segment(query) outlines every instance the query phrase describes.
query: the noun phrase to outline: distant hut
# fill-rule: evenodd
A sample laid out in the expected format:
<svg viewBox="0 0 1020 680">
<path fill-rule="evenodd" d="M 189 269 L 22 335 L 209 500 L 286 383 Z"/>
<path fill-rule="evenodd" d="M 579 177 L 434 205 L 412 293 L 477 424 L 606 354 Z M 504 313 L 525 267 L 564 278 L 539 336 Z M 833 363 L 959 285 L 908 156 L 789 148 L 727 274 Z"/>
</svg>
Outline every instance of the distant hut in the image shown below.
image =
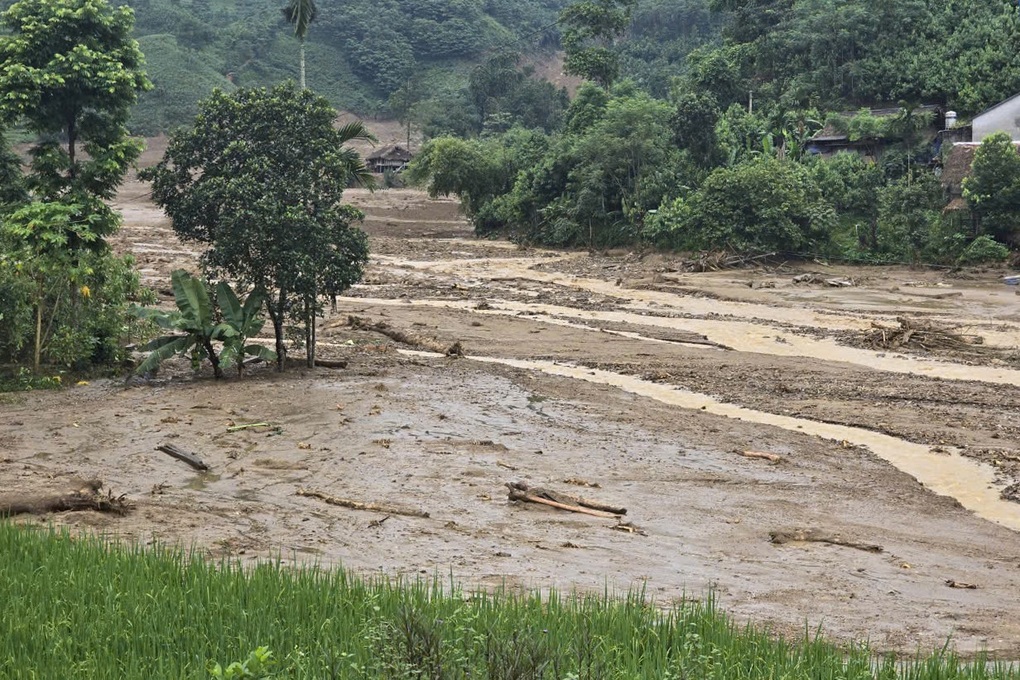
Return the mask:
<svg viewBox="0 0 1020 680">
<path fill-rule="evenodd" d="M 405 148 L 398 145 L 391 145 L 382 148 L 368 156 L 366 160 L 369 170 L 374 173 L 397 172 L 404 170 L 411 159 L 413 155 Z"/>
</svg>

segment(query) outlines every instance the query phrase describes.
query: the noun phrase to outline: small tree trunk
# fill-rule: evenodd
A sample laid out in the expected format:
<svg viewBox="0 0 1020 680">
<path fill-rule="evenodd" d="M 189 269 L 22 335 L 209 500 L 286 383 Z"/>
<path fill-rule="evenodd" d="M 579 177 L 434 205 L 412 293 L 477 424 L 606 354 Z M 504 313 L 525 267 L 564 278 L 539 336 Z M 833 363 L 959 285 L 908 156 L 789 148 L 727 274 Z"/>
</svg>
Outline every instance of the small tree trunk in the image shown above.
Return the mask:
<svg viewBox="0 0 1020 680">
<path fill-rule="evenodd" d="M 274 327 L 275 345 L 277 356 L 277 370 L 282 372 L 285 367 L 286 351 L 284 340 L 284 307 L 286 300 L 286 291 L 281 289 L 276 307 L 267 299 L 266 305 Z"/>
<path fill-rule="evenodd" d="M 207 338 L 203 343 L 203 344 L 214 371 L 214 377 L 217 379 L 223 379 L 223 373 L 219 359 L 211 342 Z"/>
<path fill-rule="evenodd" d="M 300 86 L 302 90 L 306 89 L 306 70 L 305 47 L 305 42 L 303 38 L 300 42 Z"/>
<path fill-rule="evenodd" d="M 33 363 L 33 368 L 35 373 L 39 373 L 41 362 L 42 332 L 43 302 L 41 298 L 37 305 L 35 341 Z"/>
</svg>

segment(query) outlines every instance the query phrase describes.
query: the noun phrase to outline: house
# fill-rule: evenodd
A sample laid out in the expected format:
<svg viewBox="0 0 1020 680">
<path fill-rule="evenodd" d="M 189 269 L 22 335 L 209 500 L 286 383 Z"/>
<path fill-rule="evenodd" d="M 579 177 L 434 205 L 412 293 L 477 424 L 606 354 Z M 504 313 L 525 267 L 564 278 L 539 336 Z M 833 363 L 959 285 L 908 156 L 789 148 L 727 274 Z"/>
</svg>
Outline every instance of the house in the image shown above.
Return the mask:
<svg viewBox="0 0 1020 680">
<path fill-rule="evenodd" d="M 398 145 L 391 145 L 382 148 L 368 156 L 366 160 L 367 165 L 370 171 L 374 173 L 397 172 L 404 170 L 411 159 L 413 155 L 405 148 Z"/>
<path fill-rule="evenodd" d="M 974 117 L 972 123 L 972 142 L 981 142 L 987 137 L 997 132 L 1007 132 L 1015 142 L 1020 140 L 1020 92 L 1012 97 L 993 106 Z"/>
<path fill-rule="evenodd" d="M 807 149 L 809 153 L 821 155 L 826 158 L 844 151 L 853 152 L 876 161 L 881 156 L 886 147 L 896 144 L 898 140 L 882 138 L 865 138 L 852 140 L 848 131 L 830 121 L 815 135 L 807 142 Z M 931 123 L 921 133 L 924 138 L 933 139 L 938 131 L 945 126 L 945 113 L 936 105 L 926 105 L 915 108 L 911 113 L 916 116 L 930 116 Z M 901 114 L 903 110 L 899 106 L 867 109 L 871 116 L 880 119 L 888 119 Z M 847 124 L 861 111 L 848 111 L 838 115 Z"/>
</svg>

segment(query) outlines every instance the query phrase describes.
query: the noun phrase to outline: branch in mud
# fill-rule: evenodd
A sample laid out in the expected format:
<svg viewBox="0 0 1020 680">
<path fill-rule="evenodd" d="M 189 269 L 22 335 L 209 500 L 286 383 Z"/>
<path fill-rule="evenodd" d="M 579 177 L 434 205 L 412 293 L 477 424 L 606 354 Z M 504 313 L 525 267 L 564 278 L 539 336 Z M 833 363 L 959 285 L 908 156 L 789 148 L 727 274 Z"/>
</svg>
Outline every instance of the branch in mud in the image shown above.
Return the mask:
<svg viewBox="0 0 1020 680">
<path fill-rule="evenodd" d="M 207 471 L 211 468 L 196 456 L 172 444 L 162 444 L 156 449 L 187 464 L 193 468 L 200 471 Z"/>
<path fill-rule="evenodd" d="M 353 329 L 379 333 L 395 341 L 415 348 L 438 353 L 453 357 L 460 357 L 465 354 L 459 341 L 449 345 L 444 344 L 436 339 L 393 328 L 383 321 L 371 323 L 361 317 L 353 316 L 348 317 L 347 325 Z"/>
<path fill-rule="evenodd" d="M 617 507 L 575 496 L 537 487 L 532 488 L 523 482 L 506 483 L 509 490 L 508 496 L 509 500 L 528 502 L 545 505 L 559 509 L 598 517 L 618 519 L 627 512 L 626 508 Z"/>
<path fill-rule="evenodd" d="M 76 491 L 59 495 L 32 497 L 4 502 L 0 502 L 0 517 L 24 514 L 43 514 L 59 512 L 92 511 L 122 515 L 126 514 L 133 506 L 124 495 L 116 496 L 110 490 L 105 495 L 100 492 L 102 481 L 90 480 Z"/>
<path fill-rule="evenodd" d="M 796 530 L 770 532 L 770 542 L 777 545 L 800 542 L 815 542 L 847 547 L 868 552 L 881 553 L 884 549 L 879 545 L 858 542 L 842 538 L 839 534 L 835 534 L 816 529 L 794 529 Z"/>
<path fill-rule="evenodd" d="M 399 515 L 426 518 L 430 517 L 429 513 L 415 509 L 402 508 L 393 506 L 362 502 L 335 497 L 322 492 L 302 488 L 297 490 L 296 495 L 318 499 L 329 504 L 356 510 L 378 512 L 390 515 Z"/>
</svg>

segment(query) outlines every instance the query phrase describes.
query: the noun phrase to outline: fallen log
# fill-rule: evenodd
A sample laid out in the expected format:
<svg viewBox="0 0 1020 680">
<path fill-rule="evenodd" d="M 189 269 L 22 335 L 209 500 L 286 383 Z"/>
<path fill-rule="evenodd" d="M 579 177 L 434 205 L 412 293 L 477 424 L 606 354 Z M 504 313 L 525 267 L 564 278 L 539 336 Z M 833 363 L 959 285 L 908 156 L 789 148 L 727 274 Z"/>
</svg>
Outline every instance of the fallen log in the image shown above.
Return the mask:
<svg viewBox="0 0 1020 680">
<path fill-rule="evenodd" d="M 748 458 L 765 459 L 775 463 L 782 462 L 782 457 L 776 454 L 765 452 L 753 451 L 747 450 L 749 451 L 741 451 L 740 455 Z"/>
<path fill-rule="evenodd" d="M 347 325 L 353 329 L 373 332 L 381 334 L 397 342 L 421 349 L 446 355 L 459 357 L 464 355 L 463 349 L 459 341 L 447 346 L 436 339 L 393 328 L 384 321 L 373 323 L 359 317 L 351 315 L 348 319 Z"/>
<path fill-rule="evenodd" d="M 196 456 L 172 444 L 162 444 L 156 449 L 186 463 L 196 470 L 203 471 L 207 471 L 211 468 Z"/>
<path fill-rule="evenodd" d="M 913 348 L 927 351 L 940 350 L 949 350 L 963 353 L 980 354 L 995 353 L 995 349 L 984 346 L 984 339 L 980 336 L 962 334 L 955 328 L 937 327 L 934 322 L 909 319 L 904 317 L 897 317 L 898 327 L 891 327 L 872 322 L 872 330 L 865 333 L 863 339 L 866 346 L 875 349 L 888 349 Z"/>
<path fill-rule="evenodd" d="M 314 365 L 318 367 L 334 369 L 346 369 L 348 366 L 348 361 L 344 360 L 329 360 L 316 358 L 314 361 Z"/>
<path fill-rule="evenodd" d="M 851 548 L 868 552 L 882 553 L 883 549 L 880 545 L 858 542 L 842 538 L 839 534 L 833 534 L 816 529 L 797 529 L 795 530 L 770 532 L 770 542 L 778 545 L 796 542 L 813 542 L 824 543 Z"/>
<path fill-rule="evenodd" d="M 505 484 L 509 488 L 508 498 L 513 501 L 523 501 L 547 505 L 568 511 L 600 517 L 618 519 L 627 512 L 626 508 L 622 508 L 587 499 L 542 488 L 532 488 L 522 482 L 513 482 Z"/>
<path fill-rule="evenodd" d="M 100 492 L 102 481 L 90 480 L 76 491 L 58 495 L 27 498 L 6 502 L 0 502 L 0 517 L 24 514 L 44 514 L 57 512 L 92 511 L 122 515 L 126 514 L 133 506 L 124 495 L 116 496 L 110 491 L 105 495 Z"/>
<path fill-rule="evenodd" d="M 390 515 L 399 515 L 426 518 L 430 517 L 429 513 L 424 511 L 378 504 L 361 502 L 332 496 L 319 491 L 301 488 L 297 490 L 296 495 L 318 499 L 329 504 L 356 510 L 378 512 Z"/>
</svg>

